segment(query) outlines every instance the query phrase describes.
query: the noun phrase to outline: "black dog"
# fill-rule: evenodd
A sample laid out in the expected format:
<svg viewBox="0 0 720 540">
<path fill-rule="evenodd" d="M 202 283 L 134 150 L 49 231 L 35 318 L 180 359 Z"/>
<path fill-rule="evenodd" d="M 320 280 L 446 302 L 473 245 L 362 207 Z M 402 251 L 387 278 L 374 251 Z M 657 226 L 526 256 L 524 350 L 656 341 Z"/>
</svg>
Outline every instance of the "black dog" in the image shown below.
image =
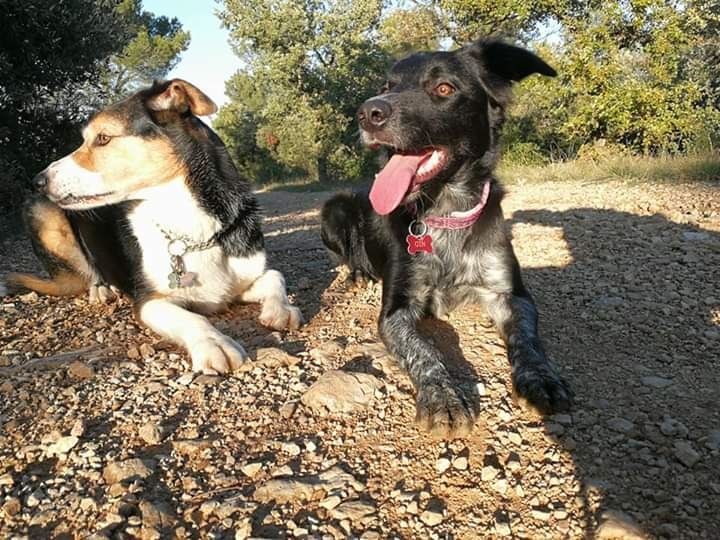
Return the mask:
<svg viewBox="0 0 720 540">
<path fill-rule="evenodd" d="M 322 239 L 348 265 L 353 274 L 384 281 L 379 333 L 388 349 L 409 374 L 417 390 L 417 421 L 436 436 L 461 436 L 469 433 L 475 420 L 472 406 L 451 380 L 437 348 L 418 333 L 417 322 L 424 316 L 440 316 L 465 303 L 483 303 L 506 343 L 516 395 L 545 413 L 569 408 L 573 393 L 547 358 L 538 335 L 536 306 L 523 283 L 501 208 L 503 190 L 492 174 L 498 158 L 498 137 L 513 83 L 535 73 L 554 77 L 556 71 L 529 51 L 497 41 L 480 41 L 456 51 L 414 54 L 394 64 L 382 94 L 366 101 L 357 112 L 363 143 L 374 148 L 384 147 L 390 159 L 377 177 L 369 194 L 338 194 L 326 203 L 322 212 Z"/>
</svg>

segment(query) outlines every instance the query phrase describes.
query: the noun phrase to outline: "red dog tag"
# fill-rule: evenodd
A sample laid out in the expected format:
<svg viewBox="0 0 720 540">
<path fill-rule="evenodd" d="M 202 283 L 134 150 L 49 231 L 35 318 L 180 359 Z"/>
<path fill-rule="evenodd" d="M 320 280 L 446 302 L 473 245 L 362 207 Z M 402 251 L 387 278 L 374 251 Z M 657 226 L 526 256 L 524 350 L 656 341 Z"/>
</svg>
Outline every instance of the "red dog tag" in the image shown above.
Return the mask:
<svg viewBox="0 0 720 540">
<path fill-rule="evenodd" d="M 427 227 L 426 223 L 414 221 L 410 223 L 409 229 L 409 233 L 406 238 L 407 246 L 407 250 L 410 255 L 414 255 L 419 252 L 432 253 L 433 250 L 432 245 L 432 237 L 427 234 Z M 414 233 L 413 226 L 417 223 L 422 226 L 422 232 L 418 233 Z"/>
</svg>

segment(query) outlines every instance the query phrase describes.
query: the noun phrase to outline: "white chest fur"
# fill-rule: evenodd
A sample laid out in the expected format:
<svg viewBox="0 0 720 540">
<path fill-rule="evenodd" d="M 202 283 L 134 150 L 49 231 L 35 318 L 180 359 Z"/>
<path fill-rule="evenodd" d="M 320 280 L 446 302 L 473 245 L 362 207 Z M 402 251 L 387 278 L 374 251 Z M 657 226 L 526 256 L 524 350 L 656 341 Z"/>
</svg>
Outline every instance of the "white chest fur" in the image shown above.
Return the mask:
<svg viewBox="0 0 720 540">
<path fill-rule="evenodd" d="M 182 257 L 187 272 L 197 273 L 196 285 L 189 287 L 171 289 L 169 276 L 172 270 L 168 236 L 175 238 L 186 238 L 193 243 L 205 242 L 221 229 L 221 223 L 201 208 L 181 177 L 164 184 L 145 189 L 140 194 L 141 200 L 128 216 L 132 230 L 140 246 L 142 254 L 142 270 L 145 279 L 154 291 L 179 299 L 211 306 L 219 306 L 230 300 L 235 292 L 235 277 L 228 265 L 228 260 L 222 249 L 217 245 L 205 250 L 188 252 Z"/>
</svg>

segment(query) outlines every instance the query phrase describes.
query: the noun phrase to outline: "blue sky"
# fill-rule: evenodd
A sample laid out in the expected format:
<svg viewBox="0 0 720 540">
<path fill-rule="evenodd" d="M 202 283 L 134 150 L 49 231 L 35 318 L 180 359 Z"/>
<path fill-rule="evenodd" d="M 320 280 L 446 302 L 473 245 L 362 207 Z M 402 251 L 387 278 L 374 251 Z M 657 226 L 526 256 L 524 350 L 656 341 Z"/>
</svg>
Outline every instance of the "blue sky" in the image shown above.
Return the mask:
<svg viewBox="0 0 720 540">
<path fill-rule="evenodd" d="M 169 76 L 187 80 L 202 90 L 220 106 L 227 101 L 224 92 L 225 81 L 238 70 L 241 62 L 234 54 L 228 42 L 228 31 L 222 27 L 219 19 L 215 14 L 220 5 L 214 0 L 143 0 L 143 8 L 158 15 L 178 18 L 185 29 L 191 32 L 191 44 L 182 56 L 180 62 Z"/>
</svg>

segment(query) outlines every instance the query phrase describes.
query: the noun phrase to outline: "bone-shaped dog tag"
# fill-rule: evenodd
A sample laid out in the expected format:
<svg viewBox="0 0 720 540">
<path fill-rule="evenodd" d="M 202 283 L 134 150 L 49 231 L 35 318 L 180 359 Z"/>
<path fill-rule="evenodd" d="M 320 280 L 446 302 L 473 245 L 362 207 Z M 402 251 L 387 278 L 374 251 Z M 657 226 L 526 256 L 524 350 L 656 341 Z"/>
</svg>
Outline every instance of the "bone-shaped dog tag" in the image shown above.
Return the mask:
<svg viewBox="0 0 720 540">
<path fill-rule="evenodd" d="M 407 250 L 410 255 L 414 255 L 419 252 L 432 253 L 433 250 L 432 245 L 432 237 L 427 234 L 427 225 L 422 222 L 418 222 L 414 220 L 410 224 L 407 237 L 406 236 Z M 421 226 L 421 232 L 416 233 L 414 229 L 415 224 Z"/>
</svg>

